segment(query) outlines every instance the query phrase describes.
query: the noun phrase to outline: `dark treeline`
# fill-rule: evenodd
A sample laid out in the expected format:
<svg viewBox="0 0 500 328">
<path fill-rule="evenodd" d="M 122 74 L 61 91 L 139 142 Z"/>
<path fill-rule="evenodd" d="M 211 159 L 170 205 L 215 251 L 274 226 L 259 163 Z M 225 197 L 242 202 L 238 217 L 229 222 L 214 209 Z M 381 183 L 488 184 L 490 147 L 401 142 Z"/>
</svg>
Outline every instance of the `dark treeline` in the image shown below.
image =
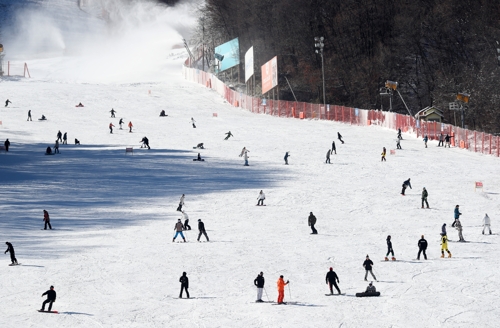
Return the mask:
<svg viewBox="0 0 500 328">
<path fill-rule="evenodd" d="M 314 37 L 325 37 L 324 57 L 327 103 L 370 109 L 388 108 L 388 99 L 380 96 L 380 90 L 386 80 L 398 81 L 399 90 L 413 113 L 429 105 L 437 106 L 444 111 L 446 121 L 455 125 L 454 113 L 448 110 L 448 103 L 454 101 L 458 91 L 471 93 L 465 121 L 469 128 L 500 134 L 500 63 L 496 56 L 500 37 L 500 1 L 482 0 L 271 0 L 207 0 L 200 11 L 200 20 L 194 42 L 205 45 L 208 59 L 212 60 L 214 47 L 237 37 L 240 41 L 240 54 L 242 62 L 249 47 L 254 46 L 256 81 L 260 81 L 260 66 L 277 55 L 279 72 L 280 99 L 294 100 L 285 79 L 287 77 L 299 101 L 322 102 L 321 57 L 315 53 Z M 399 97 L 394 97 L 393 107 L 396 112 L 407 113 Z M 456 124 L 460 124 L 458 112 Z"/>
</svg>

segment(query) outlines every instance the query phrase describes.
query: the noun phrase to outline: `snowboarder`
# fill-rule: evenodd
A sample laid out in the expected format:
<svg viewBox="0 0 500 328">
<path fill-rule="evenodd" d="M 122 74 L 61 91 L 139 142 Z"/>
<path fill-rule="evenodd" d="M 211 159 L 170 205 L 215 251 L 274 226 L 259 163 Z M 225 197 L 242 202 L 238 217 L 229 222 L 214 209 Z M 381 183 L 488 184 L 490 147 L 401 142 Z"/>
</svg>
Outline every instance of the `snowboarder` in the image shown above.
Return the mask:
<svg viewBox="0 0 500 328">
<path fill-rule="evenodd" d="M 44 230 L 48 229 L 47 228 L 47 224 L 52 231 L 52 229 L 50 221 L 49 213 L 45 210 L 43 210 L 44 216 L 43 221 L 45 222 L 44 226 Z"/>
<path fill-rule="evenodd" d="M 59 153 L 60 153 L 59 150 L 59 141 L 57 140 L 55 141 L 54 150 L 54 154 Z"/>
<path fill-rule="evenodd" d="M 402 190 L 401 194 L 404 195 L 405 195 L 405 191 L 407 187 L 411 187 L 409 188 L 412 189 L 410 181 L 410 177 L 408 180 L 404 181 L 403 185 L 402 186 Z"/>
<path fill-rule="evenodd" d="M 446 223 L 445 222 L 442 226 L 442 230 L 441 234 L 447 235 L 446 227 Z"/>
<path fill-rule="evenodd" d="M 12 103 L 8 98 L 5 102 L 5 107 L 8 107 L 8 104 L 11 103 Z"/>
<path fill-rule="evenodd" d="M 335 141 L 332 141 L 332 151 L 331 152 L 335 154 L 336 154 L 336 148 Z"/>
<path fill-rule="evenodd" d="M 403 139 L 402 136 L 401 132 L 402 134 L 401 128 L 398 128 L 398 132 L 397 137 L 398 140 L 402 140 Z"/>
<path fill-rule="evenodd" d="M 333 286 L 335 287 L 338 292 L 338 294 L 341 294 L 341 292 L 337 284 L 338 282 L 339 284 L 339 279 L 336 273 L 334 272 L 332 267 L 330 267 L 328 272 L 327 272 L 325 280 L 326 280 L 326 284 L 330 285 L 329 286 L 330 292 L 333 296 Z"/>
<path fill-rule="evenodd" d="M 184 200 L 185 196 L 183 193 L 180 199 L 179 204 L 179 205 L 177 209 L 177 211 L 182 211 L 182 206 L 184 206 Z"/>
<path fill-rule="evenodd" d="M 327 152 L 326 156 L 326 160 L 325 163 L 331 164 L 330 161 L 330 157 L 331 151 L 330 148 Z"/>
<path fill-rule="evenodd" d="M 179 281 L 181 284 L 181 288 L 179 298 L 182 298 L 183 291 L 185 290 L 188 299 L 189 298 L 190 298 L 188 290 L 189 286 L 189 280 L 186 272 L 183 272 L 182 276 L 180 277 Z"/>
<path fill-rule="evenodd" d="M 8 251 L 10 253 L 10 257 L 11 259 L 12 265 L 16 265 L 18 264 L 17 260 L 15 256 L 15 252 L 13 246 L 10 242 L 6 242 L 7 248 L 7 249 L 4 253 L 5 255 Z"/>
<path fill-rule="evenodd" d="M 75 145 L 80 145 L 80 141 L 76 138 L 75 139 Z"/>
<path fill-rule="evenodd" d="M 461 223 L 459 219 L 455 220 L 455 227 L 458 231 L 459 242 L 465 242 L 465 239 L 463 238 L 462 231 L 463 229 Z"/>
<path fill-rule="evenodd" d="M 131 121 L 129 121 L 128 125 L 129 129 L 129 133 L 133 133 L 132 132 L 133 125 Z"/>
<path fill-rule="evenodd" d="M 202 235 L 202 234 L 206 237 L 207 243 L 209 240 L 209 238 L 206 232 L 204 224 L 201 220 L 202 219 L 198 219 L 198 226 L 199 234 L 197 240 L 199 242 Z"/>
<path fill-rule="evenodd" d="M 288 165 L 288 157 L 290 156 L 289 153 L 290 152 L 286 152 L 284 157 L 285 163 L 285 165 Z"/>
<path fill-rule="evenodd" d="M 149 142 L 148 138 L 146 137 L 147 136 L 143 137 L 141 141 L 143 144 L 142 143 L 141 148 L 146 148 L 146 146 L 149 150 L 150 149 Z"/>
<path fill-rule="evenodd" d="M 448 258 L 451 258 L 452 256 L 451 252 L 448 249 L 448 242 L 447 235 L 442 233 L 441 236 L 441 258 L 444 258 L 444 250 L 445 252 L 445 249 L 448 254 Z"/>
<path fill-rule="evenodd" d="M 111 123 L 109 124 L 110 134 L 114 133 L 113 132 L 113 127 L 115 126 Z"/>
<path fill-rule="evenodd" d="M 124 124 L 123 118 L 120 118 L 119 123 L 119 127 L 120 125 L 119 129 L 122 129 L 122 124 Z"/>
<path fill-rule="evenodd" d="M 28 111 L 28 116 L 27 121 L 32 121 L 31 110 Z"/>
<path fill-rule="evenodd" d="M 7 140 L 4 142 L 5 151 L 7 152 L 9 151 L 10 143 L 9 139 L 5 139 Z"/>
<path fill-rule="evenodd" d="M 40 120 L 47 120 L 45 116 L 42 114 L 41 118 L 37 119 Z"/>
<path fill-rule="evenodd" d="M 204 149 L 204 144 L 202 143 L 201 143 L 197 144 L 198 145 L 194 148 L 203 149 Z"/>
<path fill-rule="evenodd" d="M 490 235 L 492 234 L 490 226 L 491 225 L 491 221 L 488 215 L 486 213 L 485 216 L 483 219 L 483 229 L 482 234 L 484 234 L 486 227 L 488 230 Z"/>
<path fill-rule="evenodd" d="M 338 131 L 337 135 L 338 133 L 338 141 L 339 139 L 342 143 L 343 145 L 344 143 L 343 139 L 342 141 L 342 136 Z"/>
<path fill-rule="evenodd" d="M 372 282 L 370 282 L 369 285 L 368 285 L 366 290 L 365 293 L 375 293 L 376 291 L 376 289 Z"/>
<path fill-rule="evenodd" d="M 184 242 L 186 242 L 186 240 L 182 231 L 184 230 L 184 227 L 181 221 L 181 219 L 178 219 L 178 221 L 175 225 L 174 230 L 176 231 L 175 235 L 173 239 L 173 242 L 175 242 L 175 240 L 179 234 L 181 236 Z"/>
<path fill-rule="evenodd" d="M 259 193 L 257 200 L 258 200 L 257 206 L 264 206 L 265 194 L 264 195 L 263 191 L 262 189 Z"/>
<path fill-rule="evenodd" d="M 240 157 L 242 157 L 244 155 L 245 151 L 250 151 L 245 148 L 247 147 L 243 147 L 243 148 L 239 156 Z"/>
<path fill-rule="evenodd" d="M 232 136 L 233 136 L 230 130 L 228 133 L 224 133 L 226 134 L 226 138 L 223 140 L 227 140 Z"/>
<path fill-rule="evenodd" d="M 46 295 L 47 295 L 47 299 L 42 303 L 42 307 L 40 311 L 45 311 L 45 306 L 48 302 L 49 304 L 48 311 L 50 312 L 52 308 L 52 304 L 56 301 L 56 291 L 54 290 L 54 286 L 50 286 L 50 290 L 49 290 L 42 294 L 42 297 Z"/>
<path fill-rule="evenodd" d="M 116 111 L 112 108 L 111 112 L 110 110 L 111 116 L 111 118 L 115 118 L 115 115 Z"/>
<path fill-rule="evenodd" d="M 264 302 L 262 299 L 262 295 L 265 282 L 265 280 L 263 276 L 263 272 L 260 272 L 256 278 L 254 280 L 254 284 L 257 288 L 257 298 L 256 302 Z"/>
<path fill-rule="evenodd" d="M 249 156 L 248 155 L 248 150 L 245 150 L 244 154 L 243 155 L 243 156 L 245 162 L 244 166 L 249 166 L 248 161 Z"/>
<path fill-rule="evenodd" d="M 454 217 L 455 221 L 452 223 L 452 227 L 455 227 L 456 223 L 457 219 L 458 221 L 461 214 L 462 216 L 462 214 L 459 210 L 459 205 L 456 205 L 455 209 L 454 210 Z"/>
<path fill-rule="evenodd" d="M 381 154 L 382 158 L 381 156 L 381 161 L 386 161 L 386 149 L 387 148 L 383 147 L 383 150 Z"/>
<path fill-rule="evenodd" d="M 423 139 L 423 140 L 425 144 L 425 148 L 427 148 L 428 137 L 426 134 Z"/>
<path fill-rule="evenodd" d="M 63 136 L 63 139 L 62 144 L 67 144 L 67 132 L 65 132 Z"/>
<path fill-rule="evenodd" d="M 427 200 L 428 194 L 428 193 L 425 187 L 423 187 L 422 195 L 421 197 L 422 201 L 422 205 L 421 208 L 424 208 L 424 201 L 425 203 L 427 208 L 429 208 L 429 205 Z"/>
<path fill-rule="evenodd" d="M 284 279 L 284 275 L 280 275 L 280 277 L 277 282 L 278 296 L 277 304 L 283 304 L 284 296 L 284 291 L 285 285 L 289 284 L 289 283 L 288 279 L 285 283 Z"/>
<path fill-rule="evenodd" d="M 315 216 L 314 217 L 313 212 L 310 212 L 310 214 L 308 218 L 308 224 L 311 228 L 312 232 L 311 234 L 317 234 L 317 231 L 314 226 L 315 225 L 317 220 Z"/>
<path fill-rule="evenodd" d="M 193 159 L 193 161 L 203 161 L 205 160 L 201 158 L 201 154 L 199 152 L 196 159 Z"/>
<path fill-rule="evenodd" d="M 424 235 L 422 235 L 420 240 L 418 242 L 419 252 L 418 250 L 417 260 L 420 260 L 420 254 L 423 253 L 425 260 L 427 260 L 426 251 L 428 244 L 426 240 L 425 238 L 424 240 Z"/>
<path fill-rule="evenodd" d="M 48 155 L 52 155 L 52 149 L 49 145 L 46 149 L 46 150 L 45 154 Z"/>
<path fill-rule="evenodd" d="M 398 138 L 397 141 L 397 146 L 396 144 L 397 148 L 397 149 L 401 149 L 402 151 L 402 148 L 400 144 L 400 140 L 402 140 Z"/>
<path fill-rule="evenodd" d="M 163 110 L 161 111 L 159 116 L 162 117 L 168 116 L 167 114 L 166 116 L 165 110 Z"/>
<path fill-rule="evenodd" d="M 192 116 L 191 121 L 191 123 L 194 129 L 195 128 L 196 128 L 195 122 L 196 124 L 196 122 Z"/>
<path fill-rule="evenodd" d="M 57 134 L 57 140 L 62 142 L 62 134 L 60 130 L 59 130 Z"/>
<path fill-rule="evenodd" d="M 79 104 L 74 107 L 84 107 L 84 105 L 80 102 Z"/>
<path fill-rule="evenodd" d="M 449 149 L 450 147 L 451 149 L 450 142 L 451 137 L 447 134 L 445 137 L 445 149 L 447 145 Z"/>
<path fill-rule="evenodd" d="M 364 262 L 363 263 L 363 268 L 364 266 L 366 273 L 365 271 L 365 276 L 364 280 L 367 281 L 367 278 L 369 272 L 376 281 L 377 281 L 377 279 L 373 273 L 372 270 L 372 266 L 374 265 L 372 261 L 370 260 L 369 255 L 366 255 L 366 258 Z"/>
<path fill-rule="evenodd" d="M 387 253 L 385 257 L 385 261 L 386 261 L 390 260 L 388 258 L 389 254 L 392 254 L 392 256 L 391 260 L 394 261 L 397 259 L 394 256 L 394 252 L 392 246 L 391 237 L 389 234 L 386 239 L 387 247 L 388 248 Z"/>
<path fill-rule="evenodd" d="M 444 137 L 442 133 L 440 133 L 439 138 L 438 148 L 439 147 L 440 147 L 444 145 Z"/>
<path fill-rule="evenodd" d="M 191 228 L 189 224 L 189 218 L 186 212 L 185 211 L 181 211 L 182 213 L 182 218 L 184 221 L 184 226 L 185 230 L 191 230 Z"/>
</svg>

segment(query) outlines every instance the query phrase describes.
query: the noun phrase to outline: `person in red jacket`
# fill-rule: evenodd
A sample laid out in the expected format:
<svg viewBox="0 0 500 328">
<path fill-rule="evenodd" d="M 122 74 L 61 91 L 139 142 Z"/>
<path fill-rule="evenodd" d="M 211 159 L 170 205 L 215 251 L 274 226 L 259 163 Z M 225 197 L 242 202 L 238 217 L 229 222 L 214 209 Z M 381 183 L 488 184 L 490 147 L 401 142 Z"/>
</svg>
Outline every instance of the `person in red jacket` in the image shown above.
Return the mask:
<svg viewBox="0 0 500 328">
<path fill-rule="evenodd" d="M 280 275 L 280 277 L 277 282 L 278 294 L 278 298 L 277 302 L 278 304 L 282 304 L 284 299 L 284 291 L 285 285 L 289 284 L 289 283 L 288 279 L 285 283 L 283 275 Z"/>
<path fill-rule="evenodd" d="M 128 125 L 129 129 L 129 133 L 133 132 L 132 131 L 133 125 L 131 121 L 129 121 Z"/>
<path fill-rule="evenodd" d="M 45 210 L 43 210 L 44 215 L 44 219 L 43 219 L 45 223 L 44 228 L 45 231 L 47 228 L 47 224 L 52 231 L 52 226 L 51 228 L 49 213 Z"/>
<path fill-rule="evenodd" d="M 113 127 L 115 126 L 111 123 L 109 124 L 110 134 L 114 133 L 113 132 Z"/>
</svg>

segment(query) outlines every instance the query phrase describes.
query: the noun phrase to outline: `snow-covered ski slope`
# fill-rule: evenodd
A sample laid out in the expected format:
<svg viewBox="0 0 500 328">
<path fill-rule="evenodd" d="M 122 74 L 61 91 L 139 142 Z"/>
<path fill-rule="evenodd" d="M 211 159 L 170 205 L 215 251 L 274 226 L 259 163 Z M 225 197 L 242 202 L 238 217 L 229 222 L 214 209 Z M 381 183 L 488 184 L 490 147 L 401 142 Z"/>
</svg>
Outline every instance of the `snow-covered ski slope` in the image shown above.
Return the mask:
<svg viewBox="0 0 500 328">
<path fill-rule="evenodd" d="M 15 77 L 0 79 L 0 142 L 9 137 L 11 148 L 7 154 L 0 151 L 0 241 L 13 243 L 20 266 L 9 267 L 9 254 L 0 259 L 1 327 L 362 327 L 497 327 L 499 244 L 500 190 L 499 159 L 461 150 L 438 148 L 434 141 L 425 149 L 422 140 L 403 134 L 402 150 L 380 162 L 381 148 L 394 149 L 396 132 L 374 126 L 360 127 L 331 122 L 285 119 L 249 113 L 226 104 L 215 92 L 181 78 L 181 64 L 186 54 L 168 49 L 157 64 L 159 74 L 134 74 L 91 76 L 78 68 L 90 61 L 79 58 L 56 58 L 27 60 L 33 79 Z M 266 280 L 264 300 L 277 300 L 276 282 L 280 274 L 291 281 L 285 295 L 286 306 L 255 303 L 256 290 L 252 282 L 261 270 Z M 175 209 L 183 192 L 193 231 L 186 232 L 188 243 L 172 243 L 174 224 L 181 215 Z M 355 298 L 354 293 L 366 290 L 362 263 L 368 253 L 374 262 L 375 286 L 382 295 L 377 298 Z M 326 297 L 325 275 L 331 265 L 337 273 L 344 296 Z M 59 314 L 40 314 L 41 294 L 53 284 L 58 295 L 53 307 Z M 439 235 L 443 222 L 448 224 L 451 258 L 440 259 Z M 456 204 L 461 208 L 466 243 L 458 243 L 457 232 L 450 227 Z M 60 155 L 43 156 L 45 148 L 54 144 L 58 130 L 68 133 L 69 144 L 60 146 Z M 191 300 L 177 299 L 180 288 L 178 280 L 184 270 L 189 275 Z M 418 241 L 422 233 L 429 242 L 428 260 L 415 261 Z M 337 151 L 330 166 L 324 163 L 326 153 L 339 131 L 344 136 L 345 144 L 336 141 Z M 386 236 L 391 234 L 397 262 L 383 263 Z M 204 221 L 211 242 L 196 243 L 198 218 Z M 492 219 L 493 235 L 481 235 L 481 220 L 486 212 Z M 311 235 L 306 219 L 311 211 L 316 215 L 318 235 Z M 431 209 L 420 209 L 420 194 L 424 186 L 428 190 Z M 43 208 L 50 213 L 53 230 L 43 231 Z M 199 151 L 206 162 L 192 162 L 198 151 L 191 148 L 202 141 L 207 149 Z M 249 167 L 244 167 L 239 154 L 243 146 L 250 150 Z M 405 197 L 400 196 L 401 183 L 411 177 L 412 186 Z M 266 207 L 255 207 L 260 189 L 266 193 Z M 148 136 L 152 150 L 139 149 L 143 136 Z M 474 192 L 474 181 L 483 181 L 485 190 Z M 289 166 L 284 165 L 283 155 L 290 150 Z M 126 121 L 122 131 L 117 127 L 120 117 Z M 110 121 L 116 126 L 113 135 L 107 130 Z M 130 120 L 134 126 L 133 134 L 125 128 Z M 125 147 L 134 147 L 134 154 L 125 154 Z M 2 104 L 8 97 L 13 103 L 6 108 Z M 25 121 L 30 108 L 34 121 Z M 110 118 L 111 107 L 117 111 L 116 118 Z M 157 117 L 163 108 L 169 117 Z M 43 114 L 49 119 L 43 122 L 36 120 Z M 191 116 L 196 120 L 196 130 L 190 124 Z M 235 137 L 223 140 L 229 130 Z M 72 145 L 75 138 L 81 140 L 81 146 Z M 81 101 L 85 108 L 74 107 Z"/>
</svg>

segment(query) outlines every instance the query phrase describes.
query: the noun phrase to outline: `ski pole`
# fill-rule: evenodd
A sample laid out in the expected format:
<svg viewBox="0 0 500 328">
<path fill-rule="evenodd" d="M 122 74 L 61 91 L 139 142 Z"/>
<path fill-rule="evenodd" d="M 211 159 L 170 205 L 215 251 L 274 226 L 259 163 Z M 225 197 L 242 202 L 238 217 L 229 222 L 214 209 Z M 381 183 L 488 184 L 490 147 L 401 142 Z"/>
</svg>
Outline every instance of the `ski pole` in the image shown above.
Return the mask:
<svg viewBox="0 0 500 328">
<path fill-rule="evenodd" d="M 290 297 L 290 300 L 292 300 L 292 298 L 290 284 L 288 284 Z"/>
<path fill-rule="evenodd" d="M 266 297 L 270 303 L 270 299 L 269 298 L 266 290 L 264 286 L 263 288 L 265 292 L 266 296 Z"/>
</svg>

